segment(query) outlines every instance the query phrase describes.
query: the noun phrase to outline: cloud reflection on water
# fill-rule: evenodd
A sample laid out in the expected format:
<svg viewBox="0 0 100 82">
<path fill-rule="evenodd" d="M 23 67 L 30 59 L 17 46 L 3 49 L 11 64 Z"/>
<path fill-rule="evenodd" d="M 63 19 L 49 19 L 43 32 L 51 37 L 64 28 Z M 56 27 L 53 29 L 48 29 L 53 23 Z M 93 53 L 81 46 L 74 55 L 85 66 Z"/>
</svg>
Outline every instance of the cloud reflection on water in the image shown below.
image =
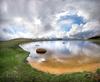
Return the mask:
<svg viewBox="0 0 100 82">
<path fill-rule="evenodd" d="M 84 70 L 93 70 L 99 67 L 100 67 L 100 46 L 94 43 L 92 43 L 88 41 L 45 41 L 41 42 L 34 42 L 22 45 L 20 45 L 23 49 L 31 53 L 29 55 L 27 58 L 28 62 L 33 66 L 31 67 L 35 67 L 37 69 L 48 69 L 49 67 L 49 70 L 46 70 L 51 73 L 52 72 L 58 73 L 60 69 L 62 70 L 63 68 L 63 72 L 69 72 L 65 70 L 68 70 L 66 69 L 70 67 L 74 69 L 73 67 L 79 67 L 77 71 Z M 36 53 L 36 49 L 38 48 L 43 48 L 47 50 L 47 53 L 46 53 L 42 55 Z M 50 67 L 52 68 L 50 70 L 49 66 Z M 92 66 L 87 66 L 90 65 Z M 74 71 L 76 71 L 75 69 Z M 58 67 L 55 67 L 56 66 Z"/>
</svg>

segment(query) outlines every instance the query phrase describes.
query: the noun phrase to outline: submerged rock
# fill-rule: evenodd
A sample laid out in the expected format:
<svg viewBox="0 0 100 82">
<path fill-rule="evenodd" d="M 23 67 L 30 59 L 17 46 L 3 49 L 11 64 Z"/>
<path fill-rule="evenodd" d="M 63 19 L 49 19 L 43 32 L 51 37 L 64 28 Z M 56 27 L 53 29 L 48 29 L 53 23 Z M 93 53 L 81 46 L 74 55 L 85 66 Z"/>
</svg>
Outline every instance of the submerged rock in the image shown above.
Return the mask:
<svg viewBox="0 0 100 82">
<path fill-rule="evenodd" d="M 38 48 L 37 50 L 36 48 L 36 53 L 40 54 L 44 54 L 48 51 L 46 49 L 42 48 Z"/>
</svg>

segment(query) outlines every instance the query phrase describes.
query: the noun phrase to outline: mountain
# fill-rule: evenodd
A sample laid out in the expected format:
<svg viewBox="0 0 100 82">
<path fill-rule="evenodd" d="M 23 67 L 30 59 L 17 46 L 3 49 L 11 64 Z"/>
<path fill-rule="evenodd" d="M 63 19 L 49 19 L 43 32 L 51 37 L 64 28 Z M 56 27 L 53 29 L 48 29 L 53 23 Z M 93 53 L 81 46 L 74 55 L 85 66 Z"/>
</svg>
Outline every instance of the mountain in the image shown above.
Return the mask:
<svg viewBox="0 0 100 82">
<path fill-rule="evenodd" d="M 90 39 L 100 39 L 100 35 L 96 36 L 89 38 Z"/>
</svg>

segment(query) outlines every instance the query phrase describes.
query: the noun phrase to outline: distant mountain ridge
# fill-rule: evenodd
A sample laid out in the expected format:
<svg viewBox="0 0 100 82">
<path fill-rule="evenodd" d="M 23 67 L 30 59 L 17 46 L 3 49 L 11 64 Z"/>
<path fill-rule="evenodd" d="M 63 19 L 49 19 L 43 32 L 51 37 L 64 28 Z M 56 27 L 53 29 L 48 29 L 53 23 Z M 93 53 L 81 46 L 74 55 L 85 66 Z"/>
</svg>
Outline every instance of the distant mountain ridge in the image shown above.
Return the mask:
<svg viewBox="0 0 100 82">
<path fill-rule="evenodd" d="M 88 39 L 100 39 L 100 34 L 99 36 L 95 36 Z"/>
</svg>

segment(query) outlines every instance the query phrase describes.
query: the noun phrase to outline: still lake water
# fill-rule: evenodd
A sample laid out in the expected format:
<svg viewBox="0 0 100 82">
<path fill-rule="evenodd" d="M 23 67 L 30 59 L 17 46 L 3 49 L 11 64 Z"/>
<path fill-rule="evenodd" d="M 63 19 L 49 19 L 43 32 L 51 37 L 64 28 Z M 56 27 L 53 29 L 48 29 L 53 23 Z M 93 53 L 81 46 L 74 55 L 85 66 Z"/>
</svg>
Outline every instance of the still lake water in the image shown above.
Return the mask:
<svg viewBox="0 0 100 82">
<path fill-rule="evenodd" d="M 94 43 L 87 41 L 42 41 L 38 42 L 33 42 L 21 45 L 19 46 L 25 50 L 25 51 L 30 52 L 30 53 L 26 60 L 28 61 L 28 65 L 29 64 L 34 68 L 40 71 L 47 72 L 53 74 L 59 74 L 75 72 L 90 71 L 94 71 L 98 68 L 100 68 L 100 45 L 98 45 Z M 39 49 L 37 48 L 42 48 L 47 50 L 47 52 L 46 53 L 41 55 L 36 53 L 36 49 Z"/>
</svg>

